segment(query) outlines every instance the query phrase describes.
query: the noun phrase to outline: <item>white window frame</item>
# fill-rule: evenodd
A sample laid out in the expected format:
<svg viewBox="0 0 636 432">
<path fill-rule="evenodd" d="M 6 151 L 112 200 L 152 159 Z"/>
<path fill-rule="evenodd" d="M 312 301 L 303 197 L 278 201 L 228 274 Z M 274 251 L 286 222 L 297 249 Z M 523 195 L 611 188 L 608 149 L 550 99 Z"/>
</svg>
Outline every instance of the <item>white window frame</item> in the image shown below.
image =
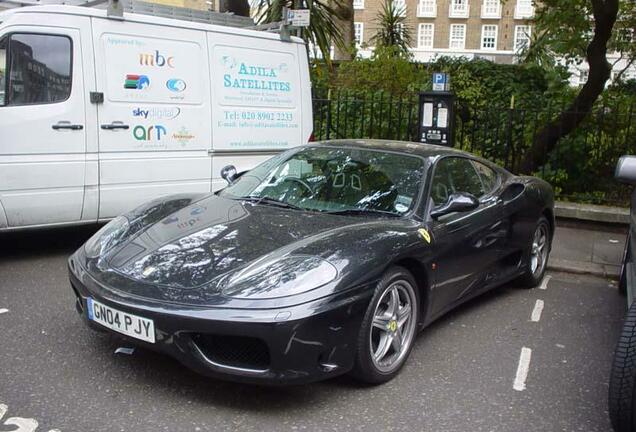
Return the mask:
<svg viewBox="0 0 636 432">
<path fill-rule="evenodd" d="M 483 0 L 481 8 L 481 19 L 501 19 L 501 0 Z"/>
<path fill-rule="evenodd" d="M 498 24 L 483 24 L 481 31 L 481 50 L 490 51 L 497 51 L 498 33 Z M 486 36 L 489 40 L 492 39 L 492 47 L 486 45 Z M 487 28 L 490 34 L 486 34 Z M 490 33 L 494 28 L 494 34 Z"/>
<path fill-rule="evenodd" d="M 364 0 L 353 0 L 353 8 L 357 10 L 365 9 L 364 8 Z"/>
<path fill-rule="evenodd" d="M 531 31 L 531 25 L 516 25 L 515 27 L 513 43 L 513 51 L 517 54 L 521 51 L 523 47 L 520 47 L 518 42 L 520 41 L 519 35 L 523 32 L 524 36 L 522 40 L 526 41 L 526 47 L 530 47 Z"/>
<path fill-rule="evenodd" d="M 407 11 L 407 7 L 406 0 L 392 0 L 393 2 L 394 7 L 398 13 L 402 16 L 406 16 Z"/>
<path fill-rule="evenodd" d="M 469 14 L 470 6 L 468 0 L 450 0 L 449 7 L 449 17 L 454 18 L 468 18 Z"/>
<path fill-rule="evenodd" d="M 424 17 L 435 18 L 437 15 L 437 0 L 418 0 L 417 13 L 417 17 Z"/>
<path fill-rule="evenodd" d="M 418 28 L 418 32 L 417 47 L 421 49 L 432 49 L 434 45 L 435 25 L 432 23 L 419 23 Z M 430 40 L 430 44 L 423 44 L 424 34 L 424 29 L 426 28 L 430 29 Z M 429 35 L 426 36 L 428 39 Z"/>
<path fill-rule="evenodd" d="M 451 24 L 449 28 L 449 49 L 458 49 L 463 50 L 465 49 L 466 35 L 466 24 Z M 459 28 L 463 28 L 462 36 L 461 40 L 457 38 L 454 38 L 453 29 L 457 29 Z M 453 46 L 453 42 L 460 42 L 457 46 Z"/>
<path fill-rule="evenodd" d="M 534 6 L 531 0 L 517 0 L 515 7 L 514 15 L 514 19 L 526 19 L 534 17 Z"/>
<path fill-rule="evenodd" d="M 362 22 L 354 22 L 354 37 L 356 48 L 360 48 L 361 46 L 364 41 L 364 23 Z M 357 30 L 359 27 L 359 41 L 357 35 Z"/>
</svg>

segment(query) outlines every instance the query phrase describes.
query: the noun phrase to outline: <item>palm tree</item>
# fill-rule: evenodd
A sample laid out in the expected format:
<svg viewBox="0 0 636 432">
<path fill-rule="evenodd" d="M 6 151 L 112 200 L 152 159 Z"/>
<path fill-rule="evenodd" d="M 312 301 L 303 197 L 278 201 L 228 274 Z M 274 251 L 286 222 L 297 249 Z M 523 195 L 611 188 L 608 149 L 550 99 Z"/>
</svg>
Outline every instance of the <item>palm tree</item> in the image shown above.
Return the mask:
<svg viewBox="0 0 636 432">
<path fill-rule="evenodd" d="M 319 50 L 326 61 L 330 64 L 331 58 L 331 47 L 334 45 L 339 48 L 344 48 L 343 33 L 340 28 L 341 20 L 352 19 L 343 15 L 343 11 L 347 9 L 339 6 L 348 0 L 304 0 L 304 7 L 310 10 L 310 25 L 303 33 L 304 39 Z M 254 0 L 251 5 L 256 8 L 255 19 L 260 24 L 279 21 L 281 20 L 282 7 L 286 7 L 291 9 L 295 5 L 302 3 L 297 0 Z"/>
<path fill-rule="evenodd" d="M 378 47 L 388 47 L 392 48 L 400 55 L 408 54 L 412 41 L 412 33 L 410 28 L 406 23 L 406 15 L 403 7 L 398 8 L 393 0 L 385 0 L 382 8 L 378 14 L 375 20 L 377 27 L 377 32 L 370 41 Z"/>
</svg>

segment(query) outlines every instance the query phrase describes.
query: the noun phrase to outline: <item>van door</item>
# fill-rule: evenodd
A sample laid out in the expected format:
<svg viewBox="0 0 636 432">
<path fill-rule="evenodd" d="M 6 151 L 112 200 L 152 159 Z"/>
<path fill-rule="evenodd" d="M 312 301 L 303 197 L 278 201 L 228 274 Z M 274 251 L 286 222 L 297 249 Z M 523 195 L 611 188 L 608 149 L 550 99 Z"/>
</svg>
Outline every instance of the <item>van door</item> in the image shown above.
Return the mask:
<svg viewBox="0 0 636 432">
<path fill-rule="evenodd" d="M 209 92 L 209 67 L 207 62 L 205 32 L 167 26 L 101 19 L 93 19 L 93 35 L 96 63 L 97 89 L 104 94 L 104 103 L 98 106 L 99 142 L 99 219 L 107 219 L 130 210 L 151 199 L 175 193 L 210 192 L 211 182 L 211 166 L 208 152 L 211 148 L 211 134 Z"/>
<path fill-rule="evenodd" d="M 83 53 L 82 42 L 89 28 L 88 18 L 59 15 L 42 18 L 43 25 L 38 26 L 14 24 L 4 28 L 0 37 L 0 147 L 0 207 L 4 207 L 8 228 L 61 223 L 74 223 L 82 220 L 85 186 L 87 133 L 86 128 L 87 115 L 84 76 L 84 56 L 91 57 L 90 53 Z M 85 211 L 88 218 L 91 212 Z"/>
</svg>

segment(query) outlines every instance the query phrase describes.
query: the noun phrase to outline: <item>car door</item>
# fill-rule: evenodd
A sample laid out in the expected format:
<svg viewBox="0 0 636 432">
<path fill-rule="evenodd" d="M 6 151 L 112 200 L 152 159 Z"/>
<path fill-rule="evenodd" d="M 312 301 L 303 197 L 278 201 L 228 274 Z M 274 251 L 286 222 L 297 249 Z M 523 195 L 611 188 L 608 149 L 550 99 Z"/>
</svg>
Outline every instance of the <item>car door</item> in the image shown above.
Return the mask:
<svg viewBox="0 0 636 432">
<path fill-rule="evenodd" d="M 448 214 L 430 222 L 436 247 L 436 274 L 433 301 L 433 313 L 439 313 L 484 287 L 493 276 L 500 251 L 501 204 L 496 194 L 488 193 L 472 161 L 468 158 L 451 156 L 442 158 L 435 164 L 430 187 L 430 209 L 445 203 L 451 194 L 460 192 L 473 194 L 479 201 L 479 206 L 472 211 Z"/>
<path fill-rule="evenodd" d="M 0 38 L 0 79 L 2 86 L 0 97 L 0 207 L 4 207 L 9 228 L 49 224 L 78 222 L 83 219 L 86 161 L 86 106 L 82 44 L 83 31 L 89 21 L 83 17 L 56 16 L 36 27 L 29 25 L 13 25 L 6 28 Z"/>
</svg>

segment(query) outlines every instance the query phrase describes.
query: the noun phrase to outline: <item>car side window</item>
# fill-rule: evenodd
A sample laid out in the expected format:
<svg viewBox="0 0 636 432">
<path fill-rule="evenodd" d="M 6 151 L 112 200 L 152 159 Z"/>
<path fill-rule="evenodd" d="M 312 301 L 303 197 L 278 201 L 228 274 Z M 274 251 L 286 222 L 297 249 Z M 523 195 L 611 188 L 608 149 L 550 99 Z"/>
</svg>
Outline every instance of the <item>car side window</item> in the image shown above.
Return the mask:
<svg viewBox="0 0 636 432">
<path fill-rule="evenodd" d="M 440 160 L 436 166 L 431 185 L 431 198 L 436 206 L 440 205 L 446 202 L 449 196 L 453 193 L 463 192 L 471 194 L 478 198 L 485 194 L 480 178 L 469 159 L 458 157 L 448 157 Z"/>
<path fill-rule="evenodd" d="M 498 174 L 494 170 L 482 163 L 473 160 L 473 164 L 482 182 L 485 195 L 494 191 L 498 187 L 500 182 L 500 178 Z"/>
<path fill-rule="evenodd" d="M 39 104 L 45 104 L 65 101 L 70 96 L 72 81 L 71 77 L 72 67 L 72 43 L 70 37 L 58 35 L 16 33 L 0 44 L 0 82 L 5 81 L 0 94 L 0 106 Z"/>
</svg>

